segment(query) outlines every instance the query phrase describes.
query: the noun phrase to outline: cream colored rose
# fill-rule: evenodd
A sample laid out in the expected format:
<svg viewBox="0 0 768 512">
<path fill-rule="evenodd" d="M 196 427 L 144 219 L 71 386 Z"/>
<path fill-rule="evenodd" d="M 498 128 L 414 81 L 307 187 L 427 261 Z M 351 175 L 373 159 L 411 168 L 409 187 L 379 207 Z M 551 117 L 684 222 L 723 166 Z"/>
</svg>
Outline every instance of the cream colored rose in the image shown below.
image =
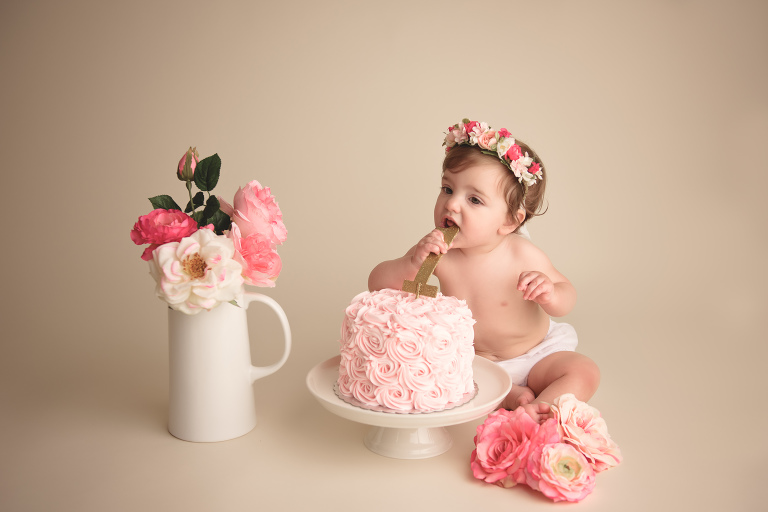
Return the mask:
<svg viewBox="0 0 768 512">
<path fill-rule="evenodd" d="M 619 448 L 611 439 L 607 429 L 607 425 L 597 409 L 576 399 L 574 395 L 569 393 L 555 399 L 551 409 L 562 430 L 564 441 L 572 445 L 585 456 L 597 473 L 620 464 L 622 457 Z"/>
<path fill-rule="evenodd" d="M 498 142 L 496 135 L 498 134 L 493 130 L 489 130 L 478 137 L 477 142 L 480 147 L 484 149 L 489 150 L 495 151 L 497 146 Z"/>
<path fill-rule="evenodd" d="M 166 301 L 171 308 L 189 314 L 196 314 L 203 310 L 210 310 L 223 302 L 242 300 L 243 288 L 242 266 L 232 259 L 234 255 L 233 242 L 225 236 L 215 234 L 211 229 L 200 229 L 194 233 L 178 242 L 167 243 L 157 248 L 150 263 L 150 273 L 157 283 L 156 290 L 158 297 Z"/>
</svg>

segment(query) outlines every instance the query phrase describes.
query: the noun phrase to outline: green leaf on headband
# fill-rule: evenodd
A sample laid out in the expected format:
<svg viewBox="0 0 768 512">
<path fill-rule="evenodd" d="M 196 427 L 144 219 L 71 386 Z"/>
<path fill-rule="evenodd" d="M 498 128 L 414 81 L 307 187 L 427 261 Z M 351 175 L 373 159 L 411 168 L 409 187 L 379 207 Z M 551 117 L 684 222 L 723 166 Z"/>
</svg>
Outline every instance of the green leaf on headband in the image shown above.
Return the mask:
<svg viewBox="0 0 768 512">
<path fill-rule="evenodd" d="M 188 213 L 201 206 L 204 204 L 204 195 L 202 192 L 198 192 L 193 198 L 191 203 L 188 201 L 186 207 L 184 211 Z"/>
<path fill-rule="evenodd" d="M 218 182 L 220 176 L 221 160 L 217 154 L 215 154 L 199 161 L 194 174 L 194 180 L 197 187 L 202 191 L 209 191 L 213 190 Z"/>
<path fill-rule="evenodd" d="M 159 195 L 149 198 L 149 199 L 154 209 L 178 210 L 181 211 L 181 207 L 179 207 L 175 201 L 168 195 Z"/>
</svg>

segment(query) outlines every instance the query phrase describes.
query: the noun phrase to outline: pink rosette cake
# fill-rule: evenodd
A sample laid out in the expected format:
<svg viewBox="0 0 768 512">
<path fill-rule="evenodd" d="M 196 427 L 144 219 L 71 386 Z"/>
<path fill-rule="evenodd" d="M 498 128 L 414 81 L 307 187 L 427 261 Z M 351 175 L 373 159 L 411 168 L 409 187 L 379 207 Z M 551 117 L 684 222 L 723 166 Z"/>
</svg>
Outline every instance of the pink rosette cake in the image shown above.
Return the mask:
<svg viewBox="0 0 768 512">
<path fill-rule="evenodd" d="M 369 408 L 382 408 L 400 412 L 426 412 L 443 410 L 466 401 L 468 393 L 474 393 L 472 365 L 474 354 L 474 319 L 465 301 L 438 293 L 436 299 L 392 289 L 385 289 L 375 292 L 365 292 L 356 296 L 346 310 L 341 332 L 341 355 L 337 391 L 342 399 L 352 399 Z"/>
</svg>

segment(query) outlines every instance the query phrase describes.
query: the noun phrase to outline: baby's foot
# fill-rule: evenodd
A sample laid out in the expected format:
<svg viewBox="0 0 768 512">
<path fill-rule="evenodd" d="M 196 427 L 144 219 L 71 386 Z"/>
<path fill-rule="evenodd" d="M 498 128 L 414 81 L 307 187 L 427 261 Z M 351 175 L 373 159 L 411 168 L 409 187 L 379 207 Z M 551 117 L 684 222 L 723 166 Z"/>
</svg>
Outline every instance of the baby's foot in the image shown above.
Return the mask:
<svg viewBox="0 0 768 512">
<path fill-rule="evenodd" d="M 535 421 L 540 424 L 547 420 L 548 418 L 553 417 L 551 410 L 550 405 L 545 403 L 540 402 L 538 403 L 528 403 L 521 406 L 526 413 Z"/>
<path fill-rule="evenodd" d="M 524 386 L 513 385 L 507 396 L 502 403 L 501 407 L 509 410 L 513 410 L 520 406 L 528 404 L 535 398 L 534 392 L 528 387 Z"/>
</svg>

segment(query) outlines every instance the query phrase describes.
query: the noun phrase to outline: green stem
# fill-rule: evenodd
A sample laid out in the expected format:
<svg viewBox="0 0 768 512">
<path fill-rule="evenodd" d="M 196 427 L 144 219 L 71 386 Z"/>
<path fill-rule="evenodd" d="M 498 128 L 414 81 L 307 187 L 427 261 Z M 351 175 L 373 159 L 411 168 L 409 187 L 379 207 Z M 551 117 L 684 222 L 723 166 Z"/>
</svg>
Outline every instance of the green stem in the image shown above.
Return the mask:
<svg viewBox="0 0 768 512">
<path fill-rule="evenodd" d="M 191 181 L 186 181 L 186 187 L 188 191 L 190 204 L 192 208 L 192 209 L 191 213 L 194 214 L 196 208 L 192 199 L 192 188 Z"/>
</svg>

